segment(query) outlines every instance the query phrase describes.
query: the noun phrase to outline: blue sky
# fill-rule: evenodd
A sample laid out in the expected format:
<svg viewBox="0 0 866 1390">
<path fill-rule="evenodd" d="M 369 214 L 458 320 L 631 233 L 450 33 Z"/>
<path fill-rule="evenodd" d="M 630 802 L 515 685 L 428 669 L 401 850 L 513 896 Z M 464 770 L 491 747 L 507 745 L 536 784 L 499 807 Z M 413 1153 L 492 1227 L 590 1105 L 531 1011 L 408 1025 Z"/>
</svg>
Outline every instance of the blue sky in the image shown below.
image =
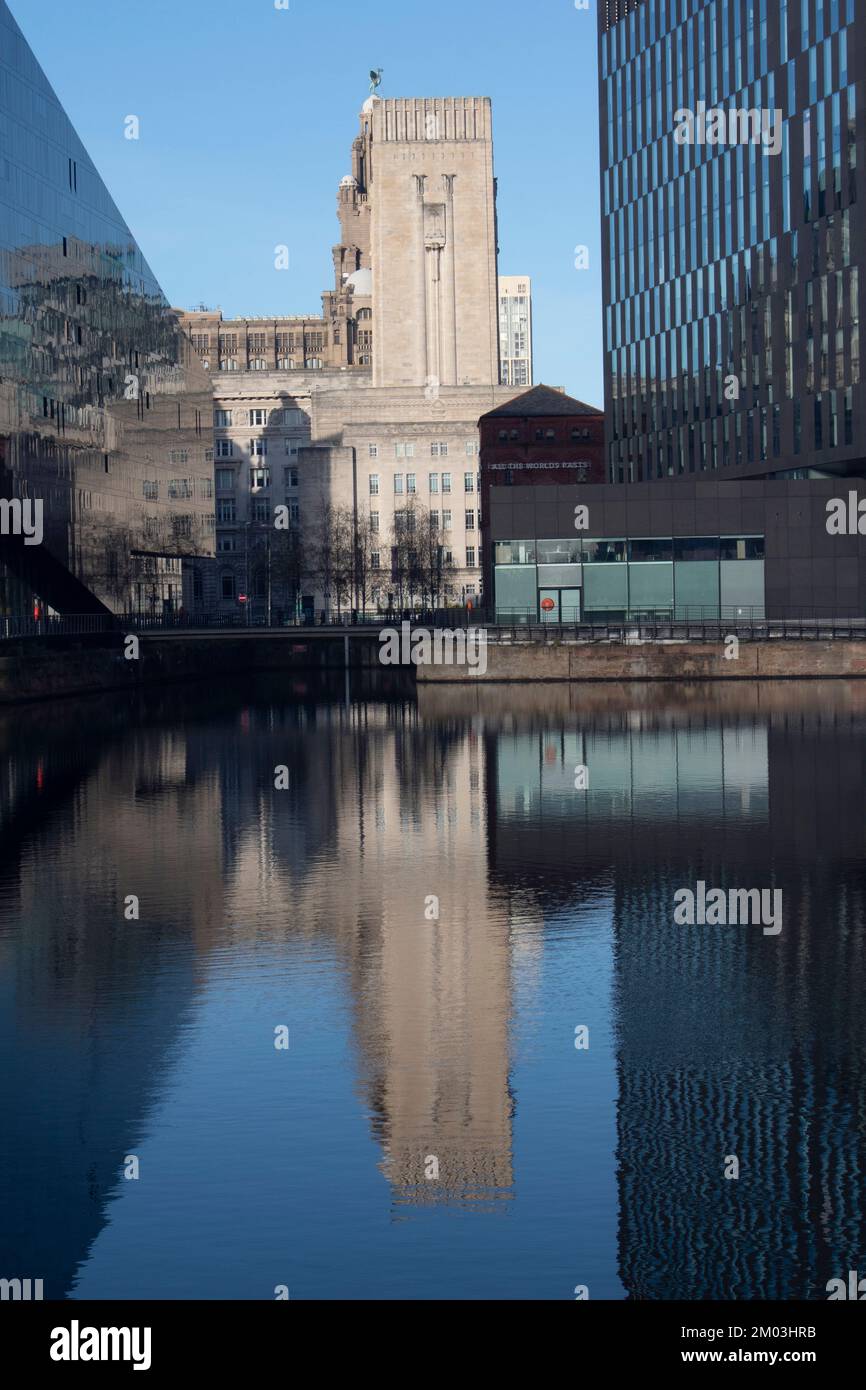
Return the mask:
<svg viewBox="0 0 866 1390">
<path fill-rule="evenodd" d="M 288 12 L 270 0 L 21 0 L 9 5 L 172 303 L 187 308 L 200 301 L 232 314 L 320 313 L 320 292 L 332 285 L 331 245 L 337 240 L 336 197 L 373 67 L 384 69 L 382 95 L 488 95 L 493 99 L 496 174 L 499 182 L 500 272 L 530 274 L 534 280 L 535 376 L 594 404 L 602 405 L 597 113 L 596 0 L 583 12 L 570 0 L 439 0 L 429 5 L 412 0 L 291 0 Z M 124 139 L 124 118 L 132 113 L 141 119 L 140 141 Z M 289 245 L 291 269 L 274 270 L 274 246 Z M 590 247 L 590 271 L 574 269 L 576 244 Z"/>
</svg>

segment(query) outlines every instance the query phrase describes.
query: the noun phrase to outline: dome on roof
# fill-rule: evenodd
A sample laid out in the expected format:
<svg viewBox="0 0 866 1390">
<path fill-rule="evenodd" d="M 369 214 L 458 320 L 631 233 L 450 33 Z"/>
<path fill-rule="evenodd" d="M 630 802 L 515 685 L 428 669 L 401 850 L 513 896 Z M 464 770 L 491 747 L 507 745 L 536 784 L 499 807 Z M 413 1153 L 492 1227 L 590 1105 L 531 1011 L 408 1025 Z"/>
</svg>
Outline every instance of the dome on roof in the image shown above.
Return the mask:
<svg viewBox="0 0 866 1390">
<path fill-rule="evenodd" d="M 346 287 L 351 288 L 355 296 L 371 296 L 373 291 L 372 269 L 362 268 L 349 276 L 346 282 Z"/>
<path fill-rule="evenodd" d="M 352 175 L 350 174 L 343 177 L 340 184 L 341 187 L 357 187 L 357 179 Z"/>
</svg>

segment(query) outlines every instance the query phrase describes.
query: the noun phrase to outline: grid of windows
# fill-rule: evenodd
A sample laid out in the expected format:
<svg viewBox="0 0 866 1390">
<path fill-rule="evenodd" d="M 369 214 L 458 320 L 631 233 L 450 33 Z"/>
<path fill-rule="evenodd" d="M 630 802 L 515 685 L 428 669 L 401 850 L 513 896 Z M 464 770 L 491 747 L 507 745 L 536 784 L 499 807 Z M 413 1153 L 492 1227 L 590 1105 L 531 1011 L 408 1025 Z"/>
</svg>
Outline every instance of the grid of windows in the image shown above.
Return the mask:
<svg viewBox="0 0 866 1390">
<path fill-rule="evenodd" d="M 856 419 L 862 389 L 859 348 L 862 244 L 854 246 L 860 132 L 850 55 L 856 51 L 854 0 L 703 0 L 685 7 L 676 0 L 646 0 L 627 11 L 610 0 L 601 38 L 602 138 L 606 392 L 611 405 L 607 440 L 609 480 L 630 481 L 738 467 L 759 473 L 784 470 L 803 448 L 831 456 L 845 441 L 844 418 Z M 805 426 L 798 412 L 809 396 Z M 685 137 L 684 112 L 693 118 Z"/>
</svg>

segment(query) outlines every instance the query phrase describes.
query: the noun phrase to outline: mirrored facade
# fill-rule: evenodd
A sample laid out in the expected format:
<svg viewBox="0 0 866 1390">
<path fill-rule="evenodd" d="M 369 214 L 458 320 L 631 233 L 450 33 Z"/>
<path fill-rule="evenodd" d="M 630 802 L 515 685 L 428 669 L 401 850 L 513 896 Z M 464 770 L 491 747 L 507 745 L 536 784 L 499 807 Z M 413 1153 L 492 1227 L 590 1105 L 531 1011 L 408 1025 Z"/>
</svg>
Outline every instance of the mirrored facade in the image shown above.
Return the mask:
<svg viewBox="0 0 866 1390">
<path fill-rule="evenodd" d="M 42 502 L 43 539 L 34 545 L 15 533 L 0 535 L 0 613 L 54 610 L 64 613 L 176 610 L 193 602 L 191 568 L 183 561 L 214 554 L 212 387 L 148 265 L 4 1 L 0 0 L 0 497 Z"/>
<path fill-rule="evenodd" d="M 599 6 L 601 179 L 608 478 L 615 483 L 704 474 L 733 477 L 859 473 L 866 454 L 866 410 L 860 360 L 860 331 L 866 270 L 866 232 L 857 193 L 865 156 L 862 109 L 866 93 L 866 23 L 861 0 L 607 0 Z"/>
</svg>

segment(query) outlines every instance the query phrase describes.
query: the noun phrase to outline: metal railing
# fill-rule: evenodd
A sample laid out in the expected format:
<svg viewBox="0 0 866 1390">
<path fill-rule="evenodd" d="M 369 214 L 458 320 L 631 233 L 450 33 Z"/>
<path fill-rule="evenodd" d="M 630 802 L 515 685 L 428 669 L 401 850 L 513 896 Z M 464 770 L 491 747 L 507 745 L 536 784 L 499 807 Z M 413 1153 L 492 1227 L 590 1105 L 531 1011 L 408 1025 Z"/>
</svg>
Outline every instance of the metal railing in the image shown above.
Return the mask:
<svg viewBox="0 0 866 1390">
<path fill-rule="evenodd" d="M 488 627 L 489 641 L 515 643 L 546 643 L 557 642 L 635 644 L 643 642 L 703 642 L 722 643 L 732 635 L 743 641 L 773 641 L 866 640 L 866 618 L 800 615 L 792 618 L 767 618 L 763 616 L 743 616 L 739 612 L 734 616 L 688 618 L 640 614 L 625 618 L 607 619 L 570 623 L 539 622 L 537 618 L 506 622 L 498 614 L 498 621 Z"/>
<path fill-rule="evenodd" d="M 316 633 L 358 633 L 411 623 L 413 628 L 484 628 L 491 642 L 520 643 L 583 642 L 594 643 L 683 642 L 722 642 L 731 635 L 745 641 L 866 640 L 866 617 L 826 616 L 820 613 L 768 618 L 752 609 L 713 610 L 693 609 L 686 615 L 653 609 L 623 616 L 621 612 L 602 618 L 595 613 L 587 620 L 566 623 L 541 620 L 529 610 L 514 610 L 494 616 L 482 609 L 456 609 L 440 610 L 402 609 L 389 612 L 372 611 L 277 617 L 268 624 L 266 617 L 246 613 L 92 614 L 35 618 L 0 617 L 0 640 L 92 636 L 114 633 L 233 631 Z"/>
</svg>

